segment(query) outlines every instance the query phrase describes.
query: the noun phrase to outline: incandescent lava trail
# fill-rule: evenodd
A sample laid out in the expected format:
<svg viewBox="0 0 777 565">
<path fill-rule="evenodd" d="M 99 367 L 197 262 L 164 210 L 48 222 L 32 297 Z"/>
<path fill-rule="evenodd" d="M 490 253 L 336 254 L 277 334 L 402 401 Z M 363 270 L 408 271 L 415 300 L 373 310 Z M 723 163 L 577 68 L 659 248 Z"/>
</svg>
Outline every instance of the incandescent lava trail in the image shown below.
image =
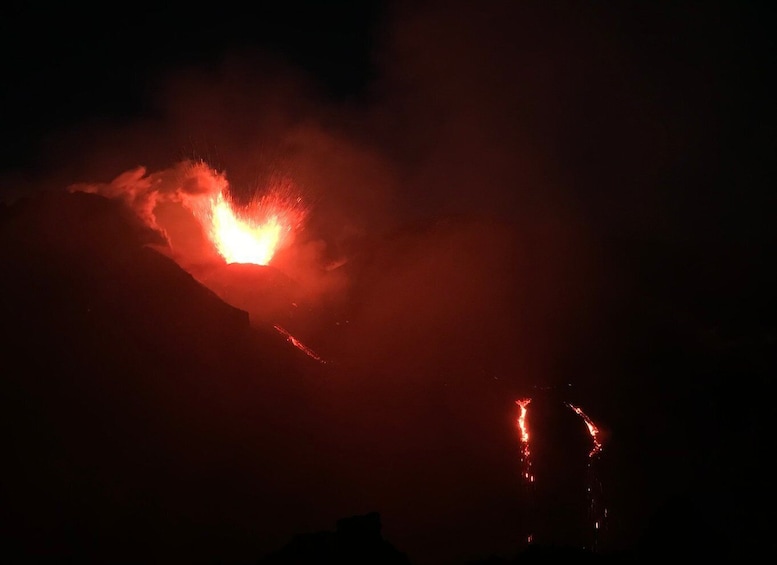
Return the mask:
<svg viewBox="0 0 777 565">
<path fill-rule="evenodd" d="M 521 474 L 525 482 L 527 493 L 527 513 L 531 513 L 532 493 L 532 484 L 534 481 L 534 477 L 532 473 L 531 463 L 530 436 L 527 417 L 528 411 L 528 406 L 531 402 L 531 398 L 525 398 L 514 401 L 519 408 L 519 413 L 516 421 L 516 425 L 519 433 L 519 438 L 521 446 L 521 463 L 522 467 Z M 530 530 L 526 536 L 527 543 L 533 542 L 533 535 Z"/>
<path fill-rule="evenodd" d="M 579 407 L 568 402 L 563 402 L 560 404 L 570 409 L 582 419 L 592 440 L 593 445 L 588 454 L 586 495 L 588 499 L 588 516 L 593 525 L 593 548 L 597 543 L 599 534 L 607 517 L 607 509 L 603 505 L 601 499 L 602 488 L 597 476 L 594 463 L 603 449 L 600 429 L 586 413 Z M 516 422 L 521 448 L 521 476 L 527 487 L 527 510 L 529 514 L 535 511 L 534 504 L 534 490 L 535 476 L 532 468 L 530 439 L 532 435 L 530 431 L 530 414 L 529 407 L 533 398 L 523 398 L 515 401 L 519 409 Z M 533 542 L 534 534 L 530 532 L 527 536 L 528 543 Z"/>
<path fill-rule="evenodd" d="M 287 339 L 287 341 L 311 358 L 323 364 L 327 362 L 298 339 L 291 334 L 285 329 L 279 325 L 275 324 L 274 328 Z"/>
<path fill-rule="evenodd" d="M 587 489 L 590 519 L 593 521 L 594 535 L 593 546 L 596 547 L 599 533 L 605 526 L 605 521 L 608 515 L 608 511 L 601 500 L 602 496 L 602 486 L 595 469 L 595 460 L 604 447 L 600 437 L 601 434 L 599 429 L 585 412 L 580 408 L 570 403 L 565 404 L 582 418 L 587 428 L 592 440 L 593 446 L 588 456 L 588 484 Z"/>
<path fill-rule="evenodd" d="M 585 423 L 593 442 L 593 447 L 589 453 L 589 457 L 593 457 L 602 451 L 603 446 L 599 438 L 600 432 L 598 428 L 588 416 L 584 413 L 582 409 L 570 403 L 566 403 L 566 405 L 582 418 Z"/>
<path fill-rule="evenodd" d="M 521 461 L 523 466 L 522 475 L 526 481 L 530 483 L 534 481 L 534 477 L 531 473 L 530 446 L 529 442 L 530 437 L 527 418 L 528 406 L 531 401 L 530 397 L 514 401 L 519 407 L 519 415 L 517 421 L 517 425 L 520 436 L 521 448 Z"/>
</svg>

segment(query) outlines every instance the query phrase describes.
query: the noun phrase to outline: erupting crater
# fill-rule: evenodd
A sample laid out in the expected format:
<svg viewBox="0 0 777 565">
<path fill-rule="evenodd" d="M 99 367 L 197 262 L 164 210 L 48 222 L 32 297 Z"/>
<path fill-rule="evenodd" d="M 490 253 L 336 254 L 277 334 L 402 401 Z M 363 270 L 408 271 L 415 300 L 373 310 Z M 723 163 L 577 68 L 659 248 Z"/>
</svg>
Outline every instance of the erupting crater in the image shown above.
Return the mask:
<svg viewBox="0 0 777 565">
<path fill-rule="evenodd" d="M 296 230 L 300 228 L 306 214 L 301 197 L 295 197 L 275 186 L 270 192 L 242 207 L 238 206 L 225 192 L 221 191 L 207 199 L 205 208 L 197 214 L 206 234 L 226 263 L 248 263 L 264 266 L 268 265 L 278 251 L 290 243 Z"/>
<path fill-rule="evenodd" d="M 281 251 L 291 246 L 297 234 L 301 231 L 308 212 L 299 189 L 291 178 L 278 174 L 274 175 L 250 198 L 237 198 L 224 173 L 216 170 L 203 161 L 183 161 L 168 169 L 151 173 L 141 166 L 121 174 L 108 183 L 76 184 L 69 187 L 70 192 L 94 193 L 108 198 L 121 200 L 141 218 L 146 225 L 163 236 L 166 244 L 153 247 L 169 256 L 185 270 L 227 303 L 248 312 L 254 324 L 273 326 L 287 340 L 307 354 L 311 351 L 279 324 L 288 322 L 297 308 L 299 285 L 282 271 L 270 265 Z"/>
</svg>

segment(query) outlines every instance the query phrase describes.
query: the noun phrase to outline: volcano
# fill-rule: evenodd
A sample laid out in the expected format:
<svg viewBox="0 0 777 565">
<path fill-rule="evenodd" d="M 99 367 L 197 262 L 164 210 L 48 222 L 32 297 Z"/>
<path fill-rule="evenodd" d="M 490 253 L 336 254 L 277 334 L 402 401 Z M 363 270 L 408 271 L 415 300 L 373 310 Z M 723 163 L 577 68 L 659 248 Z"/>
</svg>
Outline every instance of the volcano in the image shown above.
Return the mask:
<svg viewBox="0 0 777 565">
<path fill-rule="evenodd" d="M 229 264 L 217 265 L 199 277 L 203 284 L 214 291 L 223 301 L 249 313 L 256 324 L 273 322 L 285 323 L 292 317 L 296 302 L 301 300 L 298 286 L 295 281 L 274 267 L 245 263 L 233 263 Z"/>
</svg>

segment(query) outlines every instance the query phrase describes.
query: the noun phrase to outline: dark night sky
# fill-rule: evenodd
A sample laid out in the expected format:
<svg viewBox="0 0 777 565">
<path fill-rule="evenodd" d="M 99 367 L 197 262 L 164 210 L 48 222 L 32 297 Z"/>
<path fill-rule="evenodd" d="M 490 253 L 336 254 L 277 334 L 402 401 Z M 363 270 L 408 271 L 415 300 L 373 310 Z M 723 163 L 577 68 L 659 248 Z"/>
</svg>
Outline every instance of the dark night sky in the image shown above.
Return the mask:
<svg viewBox="0 0 777 565">
<path fill-rule="evenodd" d="M 328 92 L 337 97 L 358 93 L 372 76 L 371 51 L 383 4 L 379 2 L 293 2 L 253 3 L 250 9 L 238 4 L 197 8 L 175 4 L 165 6 L 136 4 L 123 6 L 74 3 L 67 6 L 37 7 L 20 3 L 7 9 L 3 19 L 3 120 L 8 150 L 3 159 L 3 167 L 29 162 L 34 154 L 34 144 L 42 134 L 94 117 L 130 118 L 147 112 L 151 85 L 168 71 L 188 65 L 213 65 L 233 49 L 260 49 L 294 67 L 299 66 L 323 82 Z"/>
<path fill-rule="evenodd" d="M 556 181 L 585 207 L 614 216 L 626 208 L 625 226 L 647 222 L 647 229 L 715 232 L 725 238 L 770 227 L 766 211 L 774 207 L 767 175 L 773 140 L 773 92 L 768 82 L 774 41 L 767 34 L 770 20 L 755 3 L 739 7 L 721 3 L 682 2 L 672 8 L 606 4 L 585 8 L 562 4 L 541 8 L 530 3 L 519 9 L 497 1 L 467 15 L 468 8 L 442 3 L 326 2 L 257 3 L 250 11 L 230 6 L 210 8 L 81 6 L 39 8 L 18 4 L 7 9 L 2 22 L 2 120 L 4 133 L 3 170 L 33 171 L 62 166 L 41 141 L 91 121 L 121 122 L 142 116 L 159 116 L 159 85 L 182 68 L 216 68 L 235 53 L 262 54 L 282 67 L 275 74 L 304 72 L 319 101 L 369 104 L 373 123 L 368 136 L 380 135 L 392 152 L 419 152 L 435 119 L 451 121 L 456 129 L 469 119 L 492 136 L 514 136 L 504 146 L 527 143 L 555 169 Z M 493 105 L 504 119 L 500 130 L 483 111 L 471 113 L 469 103 Z M 412 131 L 416 145 L 394 137 Z M 66 144 L 78 144 L 78 134 Z"/>
<path fill-rule="evenodd" d="M 323 2 L 292 0 L 243 6 L 15 5 L 4 7 L 0 24 L 0 120 L 3 136 L 0 176 L 4 328 L 9 371 L 4 427 L 16 462 L 6 478 L 16 545 L 30 554 L 103 560 L 134 538 L 138 550 L 190 561 L 231 548 L 227 559 L 259 555 L 293 534 L 328 527 L 338 516 L 380 510 L 386 536 L 420 564 L 462 563 L 465 558 L 516 551 L 527 505 L 518 481 L 514 399 L 538 395 L 548 440 L 538 447 L 538 478 L 586 453 L 577 419 L 557 408 L 567 391 L 604 428 L 607 440 L 600 477 L 613 507 L 607 548 L 664 551 L 679 539 L 739 554 L 763 547 L 769 407 L 774 387 L 777 316 L 772 265 L 775 240 L 773 20 L 759 3 L 689 2 Z M 300 267 L 290 274 L 317 291 L 311 316 L 299 329 L 343 363 L 336 369 L 311 369 L 265 333 L 245 343 L 238 313 L 206 297 L 179 269 L 137 250 L 149 233 L 121 223 L 111 205 L 78 198 L 57 200 L 71 183 L 104 183 L 137 166 L 164 172 L 186 158 L 202 158 L 227 172 L 236 191 L 249 190 L 275 171 L 290 172 L 314 204 L 297 260 L 349 259 L 335 283 Z M 536 521 L 564 538 L 563 498 L 546 493 Z M 555 486 L 575 493 L 574 479 L 559 473 Z M 332 331 L 330 317 L 349 318 L 352 329 Z"/>
</svg>

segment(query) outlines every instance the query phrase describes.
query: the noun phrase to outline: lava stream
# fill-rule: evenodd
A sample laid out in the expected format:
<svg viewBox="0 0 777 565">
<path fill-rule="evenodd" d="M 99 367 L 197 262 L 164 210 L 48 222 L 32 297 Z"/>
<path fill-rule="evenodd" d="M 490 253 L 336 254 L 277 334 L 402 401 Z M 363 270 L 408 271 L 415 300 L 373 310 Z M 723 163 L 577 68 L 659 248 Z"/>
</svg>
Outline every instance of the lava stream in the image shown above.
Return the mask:
<svg viewBox="0 0 777 565">
<path fill-rule="evenodd" d="M 529 441 L 530 437 L 527 418 L 528 406 L 531 402 L 531 398 L 525 398 L 514 401 L 519 408 L 519 414 L 516 423 L 521 444 L 521 457 L 522 469 L 521 474 L 527 485 L 527 510 L 531 512 L 530 507 L 534 480 L 534 476 L 531 472 L 530 445 Z M 528 544 L 533 542 L 533 534 L 530 530 L 525 537 Z"/>
<path fill-rule="evenodd" d="M 595 534 L 593 541 L 593 548 L 597 545 L 599 532 L 603 528 L 608 515 L 608 509 L 602 505 L 601 497 L 601 492 L 602 488 L 596 473 L 594 465 L 595 457 L 603 450 L 603 446 L 600 436 L 600 430 L 582 409 L 572 404 L 567 402 L 566 405 L 583 419 L 593 442 L 593 447 L 589 453 L 589 463 L 588 468 L 589 472 L 588 485 L 587 489 L 589 502 L 589 515 L 593 522 L 593 526 Z"/>
<path fill-rule="evenodd" d="M 588 480 L 587 491 L 589 506 L 589 517 L 593 524 L 594 537 L 592 542 L 595 547 L 608 515 L 607 508 L 602 505 L 601 496 L 601 485 L 597 477 L 595 461 L 599 458 L 595 457 L 603 450 L 600 430 L 587 414 L 579 407 L 567 402 L 561 403 L 581 417 L 587 428 L 594 445 L 588 455 Z M 526 483 L 531 488 L 528 493 L 527 508 L 530 508 L 533 503 L 535 477 L 532 473 L 530 442 L 530 434 L 528 422 L 528 407 L 532 400 L 531 398 L 515 399 L 515 404 L 520 408 L 516 422 L 521 448 L 522 477 Z M 534 536 L 530 532 L 527 537 L 528 543 L 532 543 Z"/>
<path fill-rule="evenodd" d="M 285 329 L 279 325 L 274 325 L 274 328 L 286 338 L 291 344 L 311 358 L 325 365 L 326 361 L 319 356 L 311 349 L 304 344 Z"/>
<path fill-rule="evenodd" d="M 520 433 L 520 439 L 522 448 L 521 452 L 524 469 L 522 474 L 527 481 L 534 482 L 534 477 L 531 473 L 530 449 L 529 440 L 530 438 L 527 421 L 527 414 L 528 406 L 531 401 L 531 397 L 514 401 L 518 405 L 520 410 L 517 422 L 517 426 Z"/>
<path fill-rule="evenodd" d="M 588 456 L 592 457 L 600 452 L 603 447 L 601 440 L 599 438 L 600 431 L 590 418 L 578 407 L 569 403 L 565 404 L 583 419 L 588 429 L 593 442 L 593 447 Z"/>
</svg>

